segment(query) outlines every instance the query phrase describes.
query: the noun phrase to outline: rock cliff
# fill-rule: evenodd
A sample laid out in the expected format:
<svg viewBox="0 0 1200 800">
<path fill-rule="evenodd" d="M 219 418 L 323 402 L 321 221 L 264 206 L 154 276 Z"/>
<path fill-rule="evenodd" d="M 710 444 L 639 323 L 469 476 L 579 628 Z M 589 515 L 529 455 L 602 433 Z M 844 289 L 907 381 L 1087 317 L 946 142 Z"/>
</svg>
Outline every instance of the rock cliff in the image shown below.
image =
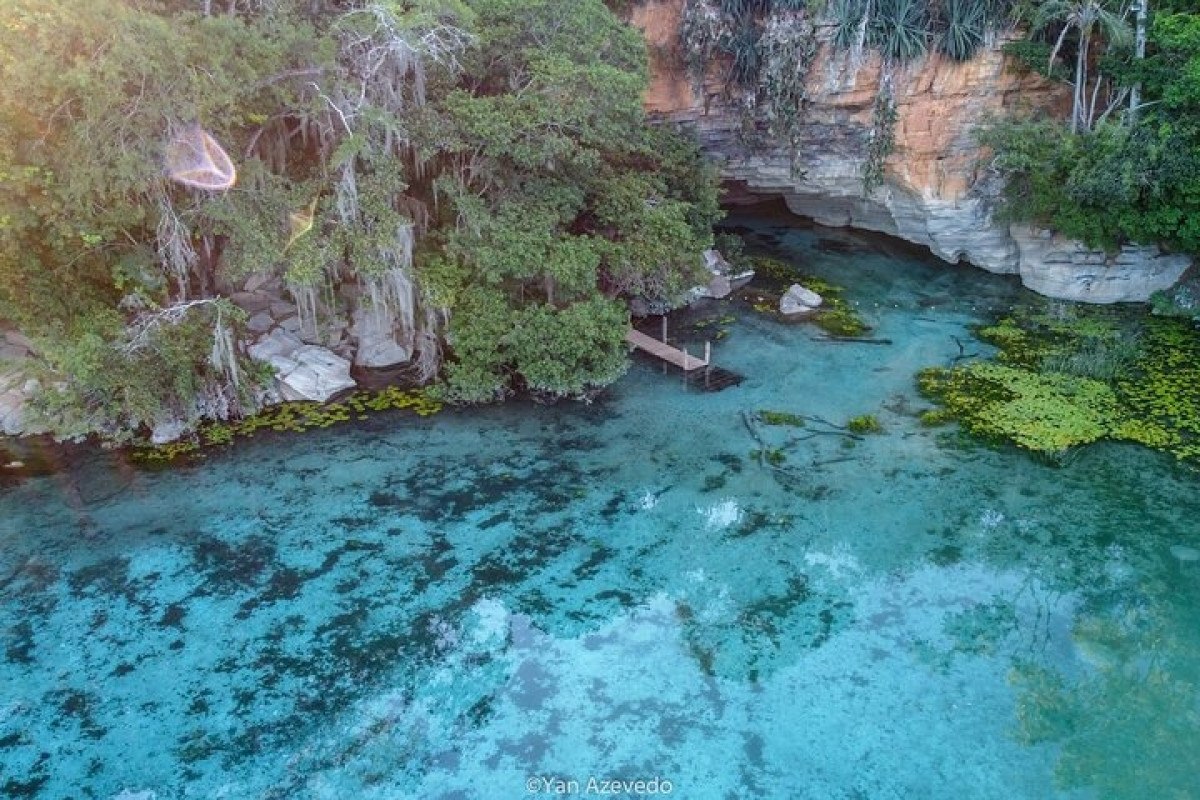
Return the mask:
<svg viewBox="0 0 1200 800">
<path fill-rule="evenodd" d="M 1049 296 L 1092 302 L 1140 300 L 1175 283 L 1191 263 L 1185 256 L 1161 254 L 1157 248 L 1128 248 L 1110 256 L 1023 226 L 1008 227 L 993 220 L 991 211 L 1000 188 L 990 176 L 974 135 L 983 120 L 1022 108 L 1056 114 L 1068 101 L 1065 90 L 1035 75 L 1020 74 L 1008 66 L 998 43 L 985 47 L 969 62 L 956 62 L 935 54 L 915 63 L 888 69 L 895 106 L 894 149 L 886 161 L 883 184 L 865 194 L 862 177 L 875 102 L 886 70 L 875 53 L 854 56 L 822 45 L 809 71 L 805 93 L 808 100 L 793 148 L 782 143 L 746 143 L 742 112 L 726 99 L 718 64 L 699 91 L 685 73 L 678 50 L 678 33 L 684 0 L 648 0 L 634 8 L 631 21 L 644 32 L 651 55 L 651 81 L 644 105 L 653 115 L 691 127 L 729 185 L 728 203 L 778 196 L 795 213 L 825 225 L 854 227 L 886 233 L 925 246 L 947 262 L 965 261 L 993 272 L 1019 274 L 1027 286 Z"/>
</svg>

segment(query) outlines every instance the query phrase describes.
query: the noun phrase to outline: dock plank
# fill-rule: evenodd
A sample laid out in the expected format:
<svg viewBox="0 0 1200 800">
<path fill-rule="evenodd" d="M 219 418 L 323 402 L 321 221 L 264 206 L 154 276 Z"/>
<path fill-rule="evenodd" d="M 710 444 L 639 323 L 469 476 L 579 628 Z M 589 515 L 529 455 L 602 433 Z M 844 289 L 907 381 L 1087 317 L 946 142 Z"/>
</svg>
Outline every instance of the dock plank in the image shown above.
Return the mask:
<svg viewBox="0 0 1200 800">
<path fill-rule="evenodd" d="M 677 366 L 687 372 L 709 366 L 705 359 L 693 356 L 673 346 L 658 340 L 635 329 L 631 329 L 627 334 L 626 339 L 630 344 L 652 355 Z"/>
</svg>

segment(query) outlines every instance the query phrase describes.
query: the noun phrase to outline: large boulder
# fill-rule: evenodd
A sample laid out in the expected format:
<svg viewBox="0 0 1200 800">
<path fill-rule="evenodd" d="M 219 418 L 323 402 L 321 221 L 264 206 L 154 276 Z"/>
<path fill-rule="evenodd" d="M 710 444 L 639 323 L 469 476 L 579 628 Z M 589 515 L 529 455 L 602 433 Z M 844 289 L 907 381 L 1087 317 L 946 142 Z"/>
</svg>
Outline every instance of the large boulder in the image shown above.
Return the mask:
<svg viewBox="0 0 1200 800">
<path fill-rule="evenodd" d="M 356 385 L 350 374 L 350 361 L 321 346 L 304 344 L 294 333 L 281 328 L 277 328 L 248 348 L 249 355 L 255 359 L 270 364 L 276 373 L 280 397 L 284 400 L 308 400 L 323 402 L 338 393 Z"/>
<path fill-rule="evenodd" d="M 270 362 L 273 356 L 288 356 L 305 344 L 295 334 L 282 328 L 276 328 L 267 335 L 248 347 L 248 352 L 251 358 L 261 361 Z"/>
<path fill-rule="evenodd" d="M 353 312 L 352 323 L 348 332 L 357 342 L 354 358 L 354 365 L 369 368 L 386 368 L 409 361 L 413 355 L 411 343 L 402 343 L 397 340 L 395 325 L 392 315 L 360 306 Z"/>
<path fill-rule="evenodd" d="M 282 396 L 288 400 L 307 400 L 325 402 L 338 393 L 355 387 L 356 383 L 350 376 L 351 363 L 326 348 L 315 345 L 304 345 L 287 357 L 277 357 L 270 362 L 276 367 Z"/>
<path fill-rule="evenodd" d="M 698 297 L 705 297 L 715 299 L 723 299 L 750 281 L 755 273 L 751 270 L 736 273 L 735 267 L 726 260 L 719 251 L 711 248 L 702 252 L 706 267 L 712 276 L 708 284 L 695 290 Z"/>
<path fill-rule="evenodd" d="M 820 295 L 798 284 L 792 284 L 780 299 L 779 307 L 780 313 L 786 316 L 803 315 L 812 313 L 824 302 Z"/>
</svg>

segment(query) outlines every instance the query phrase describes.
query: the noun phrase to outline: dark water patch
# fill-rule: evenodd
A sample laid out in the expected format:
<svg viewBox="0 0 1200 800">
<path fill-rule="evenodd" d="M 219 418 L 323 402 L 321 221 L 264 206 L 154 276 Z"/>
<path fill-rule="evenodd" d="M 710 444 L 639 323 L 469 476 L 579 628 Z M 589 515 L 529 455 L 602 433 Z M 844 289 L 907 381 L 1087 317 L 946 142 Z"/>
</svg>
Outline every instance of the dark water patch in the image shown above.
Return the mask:
<svg viewBox="0 0 1200 800">
<path fill-rule="evenodd" d="M 265 572 L 277 559 L 277 548 L 275 542 L 259 537 L 253 537 L 244 542 L 232 543 L 212 537 L 205 537 L 192 545 L 192 560 L 196 569 L 203 577 L 203 587 L 199 593 L 207 594 L 211 591 L 218 593 L 228 593 L 254 586 L 262 580 Z"/>
<path fill-rule="evenodd" d="M 34 651 L 35 647 L 34 636 L 34 629 L 31 621 L 27 619 L 21 621 L 10 629 L 5 639 L 5 658 L 9 663 L 30 665 L 35 662 Z"/>
<path fill-rule="evenodd" d="M 506 512 L 501 512 L 490 516 L 477 524 L 478 529 L 483 530 L 488 530 L 503 524 L 511 519 L 510 515 Z"/>
<path fill-rule="evenodd" d="M 628 495 L 623 489 L 611 495 L 602 508 L 598 512 L 601 518 L 607 522 L 613 522 L 627 509 L 628 503 Z"/>
<path fill-rule="evenodd" d="M 69 576 L 68 585 L 73 595 L 79 599 L 91 593 L 123 598 L 131 604 L 137 601 L 137 589 L 128 576 L 129 559 L 122 557 L 111 557 L 79 569 Z"/>
<path fill-rule="evenodd" d="M 59 707 L 61 714 L 57 727 L 62 727 L 67 719 L 74 719 L 82 735 L 90 739 L 97 740 L 103 738 L 108 731 L 97 723 L 94 714 L 98 699 L 95 694 L 77 689 L 66 689 L 49 692 L 47 696 L 47 701 Z"/>
<path fill-rule="evenodd" d="M 385 509 L 403 508 L 406 504 L 403 498 L 394 493 L 385 491 L 373 491 L 369 496 L 368 501 L 370 505 L 376 508 Z"/>
<path fill-rule="evenodd" d="M 939 566 L 946 567 L 959 563 L 963 557 L 963 553 L 961 547 L 954 545 L 946 545 L 929 551 L 928 555 L 931 562 Z"/>
<path fill-rule="evenodd" d="M 50 753 L 41 753 L 29 772 L 29 776 L 23 780 L 12 776 L 0 784 L 0 796 L 13 799 L 22 798 L 38 798 L 42 789 L 49 780 L 50 775 L 47 769 L 50 759 Z"/>
<path fill-rule="evenodd" d="M 0 592 L 4 596 L 27 596 L 31 594 L 44 592 L 58 581 L 60 574 L 58 568 L 37 558 L 29 558 L 0 579 Z"/>
<path fill-rule="evenodd" d="M 575 568 L 572 573 L 576 580 L 584 580 L 594 577 L 601 567 L 618 556 L 618 551 L 603 545 L 593 545 L 593 551 L 586 560 Z"/>
<path fill-rule="evenodd" d="M 424 551 L 417 556 L 416 565 L 411 582 L 412 592 L 417 595 L 422 595 L 433 585 L 445 579 L 449 572 L 460 564 L 459 560 L 452 555 L 454 548 L 443 533 L 435 532 L 430 535 L 428 544 Z"/>
<path fill-rule="evenodd" d="M 183 621 L 186 616 L 187 611 L 185 606 L 180 603 L 171 603 L 164 610 L 158 621 L 159 626 L 179 629 L 183 630 Z"/>
<path fill-rule="evenodd" d="M 636 603 L 634 596 L 628 592 L 618 589 L 607 589 L 594 595 L 593 601 L 598 603 L 615 602 L 620 608 L 632 608 Z"/>
</svg>

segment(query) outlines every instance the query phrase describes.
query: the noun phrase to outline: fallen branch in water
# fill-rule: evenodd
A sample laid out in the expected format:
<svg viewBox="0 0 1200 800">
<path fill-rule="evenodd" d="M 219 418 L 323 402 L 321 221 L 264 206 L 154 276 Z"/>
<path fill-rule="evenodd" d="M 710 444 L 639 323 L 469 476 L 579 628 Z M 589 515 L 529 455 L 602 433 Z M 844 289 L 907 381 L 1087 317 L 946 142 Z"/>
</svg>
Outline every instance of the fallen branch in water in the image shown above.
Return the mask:
<svg viewBox="0 0 1200 800">
<path fill-rule="evenodd" d="M 865 338 L 830 335 L 825 336 L 811 337 L 813 341 L 829 343 L 855 343 L 879 345 L 889 345 L 893 344 L 893 340 L 886 338 Z"/>
</svg>

